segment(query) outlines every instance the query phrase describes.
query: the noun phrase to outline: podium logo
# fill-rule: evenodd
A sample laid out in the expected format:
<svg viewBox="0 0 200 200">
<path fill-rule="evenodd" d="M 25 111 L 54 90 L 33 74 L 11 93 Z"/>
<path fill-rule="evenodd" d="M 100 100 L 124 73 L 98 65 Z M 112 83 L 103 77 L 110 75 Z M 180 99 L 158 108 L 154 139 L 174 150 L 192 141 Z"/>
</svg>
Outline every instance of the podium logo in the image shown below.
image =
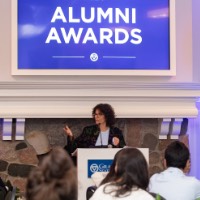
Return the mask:
<svg viewBox="0 0 200 200">
<path fill-rule="evenodd" d="M 88 178 L 91 178 L 91 175 L 96 172 L 106 172 L 110 170 L 110 167 L 113 161 L 114 160 L 109 159 L 105 160 L 106 159 L 103 159 L 99 160 L 88 160 Z"/>
<path fill-rule="evenodd" d="M 93 173 L 98 171 L 99 167 L 97 164 L 92 164 L 90 167 L 90 171 Z"/>
</svg>

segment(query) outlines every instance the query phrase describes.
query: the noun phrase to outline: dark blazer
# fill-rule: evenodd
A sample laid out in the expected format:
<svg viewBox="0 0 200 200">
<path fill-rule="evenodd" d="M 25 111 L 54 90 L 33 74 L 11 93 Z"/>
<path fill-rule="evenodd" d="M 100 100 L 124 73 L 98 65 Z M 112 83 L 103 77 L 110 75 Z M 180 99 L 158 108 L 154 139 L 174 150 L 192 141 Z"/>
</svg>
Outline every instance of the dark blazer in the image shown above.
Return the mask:
<svg viewBox="0 0 200 200">
<path fill-rule="evenodd" d="M 75 139 L 74 138 L 70 139 L 68 136 L 68 139 L 67 144 L 65 148 L 70 154 L 77 148 L 95 148 L 95 145 L 100 132 L 100 130 L 98 126 L 96 125 L 91 125 L 93 126 L 88 126 L 84 128 L 82 134 Z M 108 143 L 109 147 L 111 144 L 113 148 L 121 148 L 125 146 L 126 145 L 124 139 L 122 132 L 119 128 L 115 127 L 110 127 L 110 129 Z M 114 146 L 112 143 L 113 136 L 119 138 L 120 142 L 118 146 Z"/>
</svg>

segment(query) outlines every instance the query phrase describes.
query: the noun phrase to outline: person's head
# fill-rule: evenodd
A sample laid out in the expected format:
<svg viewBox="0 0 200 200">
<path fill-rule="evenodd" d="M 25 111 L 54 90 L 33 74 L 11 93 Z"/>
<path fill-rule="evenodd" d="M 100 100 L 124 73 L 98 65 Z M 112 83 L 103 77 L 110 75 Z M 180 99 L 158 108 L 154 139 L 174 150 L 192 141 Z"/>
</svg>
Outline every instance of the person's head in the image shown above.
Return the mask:
<svg viewBox="0 0 200 200">
<path fill-rule="evenodd" d="M 39 163 L 41 163 L 41 162 L 46 155 L 48 155 L 48 154 L 51 150 L 51 148 L 48 137 L 46 136 L 48 135 L 40 131 L 33 131 L 25 135 L 25 138 L 28 143 L 28 144 L 32 146 L 36 153 L 36 155 L 38 159 Z"/>
<path fill-rule="evenodd" d="M 132 191 L 133 188 L 137 189 L 138 188 L 144 189 L 145 191 L 148 186 L 149 182 L 148 164 L 144 156 L 141 151 L 135 148 L 125 148 L 121 150 L 120 150 L 117 156 L 115 171 L 115 180 L 112 184 L 113 184 L 120 187 L 115 191 L 114 191 L 116 196 L 119 196 Z M 106 191 L 106 186 L 104 190 L 105 193 Z"/>
<path fill-rule="evenodd" d="M 55 147 L 42 161 L 40 166 L 33 169 L 30 174 L 27 181 L 26 192 L 27 200 L 46 200 L 44 199 L 53 200 L 77 200 L 77 178 L 76 169 L 70 157 L 62 147 Z"/>
<path fill-rule="evenodd" d="M 106 104 L 100 103 L 102 104 L 99 104 L 94 107 L 92 111 L 92 115 L 94 119 L 96 124 L 104 123 L 105 122 L 108 127 L 110 127 L 114 125 L 115 123 L 115 114 L 114 109 L 110 106 L 112 105 Z"/>
<path fill-rule="evenodd" d="M 189 159 L 190 159 L 190 155 L 189 150 L 185 144 L 179 141 L 175 141 L 173 142 L 166 147 L 164 158 L 165 158 L 164 162 L 166 167 L 175 167 L 184 170 L 190 162 Z"/>
</svg>

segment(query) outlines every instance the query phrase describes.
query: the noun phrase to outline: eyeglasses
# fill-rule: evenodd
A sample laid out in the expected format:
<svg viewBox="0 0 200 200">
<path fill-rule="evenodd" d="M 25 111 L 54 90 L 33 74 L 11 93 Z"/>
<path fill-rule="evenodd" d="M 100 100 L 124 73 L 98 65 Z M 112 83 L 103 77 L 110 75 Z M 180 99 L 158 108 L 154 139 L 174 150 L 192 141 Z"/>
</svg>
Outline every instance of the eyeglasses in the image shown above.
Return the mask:
<svg viewBox="0 0 200 200">
<path fill-rule="evenodd" d="M 100 117 L 104 115 L 103 113 L 95 113 L 94 112 L 93 117 L 98 116 Z"/>
</svg>

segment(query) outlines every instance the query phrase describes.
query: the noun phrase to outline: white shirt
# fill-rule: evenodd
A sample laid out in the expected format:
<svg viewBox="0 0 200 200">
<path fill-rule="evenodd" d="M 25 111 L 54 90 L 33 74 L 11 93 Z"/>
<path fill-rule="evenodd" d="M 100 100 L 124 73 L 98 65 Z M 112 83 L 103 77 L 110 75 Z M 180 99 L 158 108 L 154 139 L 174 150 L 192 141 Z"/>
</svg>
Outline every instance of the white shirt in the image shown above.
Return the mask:
<svg viewBox="0 0 200 200">
<path fill-rule="evenodd" d="M 104 184 L 98 188 L 97 189 L 93 195 L 90 199 L 91 200 L 155 200 L 153 196 L 152 196 L 147 192 L 141 189 L 133 190 L 132 191 L 129 196 L 124 195 L 119 197 L 115 197 L 114 194 L 108 194 L 104 193 L 104 187 L 108 184 Z M 117 186 L 107 186 L 106 189 L 106 191 L 111 191 Z"/>
<path fill-rule="evenodd" d="M 193 177 L 186 176 L 183 172 L 183 171 L 177 168 L 171 167 L 169 167 L 169 168 L 162 172 L 158 174 L 154 174 L 150 179 L 149 190 L 151 192 L 158 193 L 162 196 L 168 200 L 194 200 L 200 197 L 200 181 Z"/>
<path fill-rule="evenodd" d="M 106 131 L 102 131 L 100 132 L 96 142 L 95 146 L 104 146 L 108 145 L 108 141 L 110 129 L 109 127 Z"/>
</svg>

